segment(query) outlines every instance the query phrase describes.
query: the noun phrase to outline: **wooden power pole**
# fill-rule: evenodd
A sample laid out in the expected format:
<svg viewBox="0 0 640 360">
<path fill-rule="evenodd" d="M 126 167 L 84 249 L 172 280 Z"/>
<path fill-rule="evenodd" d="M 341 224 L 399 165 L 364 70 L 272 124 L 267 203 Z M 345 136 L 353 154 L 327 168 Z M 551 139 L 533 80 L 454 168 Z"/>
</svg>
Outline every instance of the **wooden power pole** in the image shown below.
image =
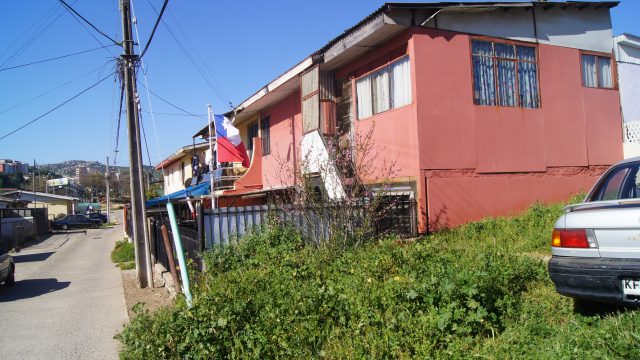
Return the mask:
<svg viewBox="0 0 640 360">
<path fill-rule="evenodd" d="M 128 124 L 128 137 L 130 168 L 130 182 L 134 246 L 138 284 L 142 288 L 153 286 L 153 282 L 150 257 L 150 248 L 148 235 L 146 229 L 145 195 L 142 170 L 143 170 L 138 104 L 136 100 L 136 89 L 135 72 L 138 60 L 138 56 L 134 54 L 132 35 L 130 0 L 120 0 L 120 9 L 122 16 L 123 38 L 123 52 L 121 59 L 126 96 L 126 104 Z"/>
<path fill-rule="evenodd" d="M 110 206 L 111 208 L 110 199 L 110 181 L 109 162 L 109 158 L 107 155 L 106 160 L 106 171 L 105 175 L 106 187 L 106 207 L 107 221 L 111 223 L 111 217 Z"/>
</svg>

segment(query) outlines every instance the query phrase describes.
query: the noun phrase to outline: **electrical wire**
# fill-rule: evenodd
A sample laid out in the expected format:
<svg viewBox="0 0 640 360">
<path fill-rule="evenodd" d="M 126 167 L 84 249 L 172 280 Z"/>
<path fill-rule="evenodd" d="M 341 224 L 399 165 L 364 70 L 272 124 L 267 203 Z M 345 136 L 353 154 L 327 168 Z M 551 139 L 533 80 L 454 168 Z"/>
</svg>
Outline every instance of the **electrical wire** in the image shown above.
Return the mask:
<svg viewBox="0 0 640 360">
<path fill-rule="evenodd" d="M 140 57 L 141 58 L 144 56 L 147 51 L 152 40 L 156 30 L 159 24 L 162 19 L 162 17 L 168 3 L 168 0 L 165 0 L 162 7 L 157 19 L 155 23 L 150 36 L 144 48 L 141 52 Z M 138 38 L 138 42 L 139 44 L 139 40 Z"/>
<path fill-rule="evenodd" d="M 143 70 L 143 75 L 145 84 L 144 88 L 146 89 L 147 99 L 151 116 L 153 126 L 154 134 L 156 145 L 156 149 L 159 159 L 161 158 L 160 151 L 159 141 L 153 108 L 151 98 L 149 92 L 148 86 L 147 71 Z M 162 11 L 158 17 L 149 40 L 145 48 L 142 52 L 140 59 L 141 69 L 145 66 L 145 61 L 141 59 L 149 45 L 151 40 L 168 2 L 168 0 L 164 3 Z M 143 128 L 143 132 L 147 153 L 149 160 L 149 165 L 152 166 L 151 160 L 147 143 L 146 134 L 142 120 L 142 109 L 140 106 L 139 112 L 141 127 Z M 136 22 L 135 21 L 136 40 L 137 38 L 138 48 L 140 48 L 140 43 L 139 30 Z M 132 14 L 135 19 L 135 13 L 134 4 L 132 0 L 131 4 L 131 8 Z M 164 167 L 161 163 L 162 167 L 162 173 L 164 177 Z"/>
<path fill-rule="evenodd" d="M 66 10 L 70 13 L 72 17 L 95 41 L 102 46 L 104 46 L 105 46 L 105 51 L 112 57 L 116 57 L 116 55 L 110 51 L 108 47 L 106 47 L 105 44 L 100 41 L 86 26 L 72 11 L 65 7 L 63 8 Z"/>
<path fill-rule="evenodd" d="M 154 112 L 155 115 L 169 116 L 184 117 L 191 117 L 202 118 L 206 117 L 206 114 L 205 114 L 197 115 L 199 114 L 191 115 L 179 113 L 172 113 L 158 112 Z M 144 110 L 141 112 L 146 113 L 151 113 L 148 111 L 144 111 Z"/>
<path fill-rule="evenodd" d="M 0 64 L 0 67 L 4 67 L 8 65 L 27 50 L 46 30 L 62 16 L 63 12 L 62 10 L 56 17 L 55 14 L 58 9 L 52 7 L 37 21 L 29 28 L 31 29 L 35 24 L 39 24 L 33 32 L 18 49 L 13 52 L 5 61 Z M 14 44 L 31 30 L 27 30 L 13 42 L 11 46 L 4 52 L 2 56 L 13 47 Z M 50 19 L 53 15 L 56 18 Z"/>
<path fill-rule="evenodd" d="M 211 79 L 209 79 L 202 69 L 202 67 L 196 63 L 193 57 L 182 43 L 174 33 L 165 20 L 161 20 L 161 21 L 169 33 L 192 65 L 201 76 L 207 84 L 213 91 L 216 96 L 231 109 L 233 109 L 233 105 L 229 98 L 225 94 L 221 87 L 218 89 Z M 148 4 L 157 14 L 158 12 L 150 1 L 151 0 L 147 0 Z M 215 77 L 211 74 L 211 78 L 215 81 Z M 193 51 L 196 53 L 198 51 Z"/>
<path fill-rule="evenodd" d="M 192 113 L 174 104 L 163 98 L 156 93 L 150 89 L 147 88 L 149 92 L 160 100 L 172 107 L 180 111 L 181 111 L 187 115 L 194 117 L 197 117 L 202 119 L 207 120 L 206 116 L 198 115 Z M 144 87 L 142 84 L 140 85 Z"/>
<path fill-rule="evenodd" d="M 113 46 L 115 45 L 105 45 L 107 46 L 102 46 L 100 47 L 82 51 L 64 55 L 52 58 L 41 60 L 14 66 L 2 68 L 0 68 L 0 72 L 28 66 L 43 63 L 61 59 L 77 55 L 83 54 L 94 51 L 102 49 Z"/>
<path fill-rule="evenodd" d="M 56 87 L 48 90 L 37 95 L 22 102 L 4 109 L 0 110 L 0 115 L 26 104 L 32 101 L 42 97 L 62 88 L 78 80 L 98 71 L 102 69 L 105 66 L 103 65 L 79 76 Z"/>
<path fill-rule="evenodd" d="M 121 82 L 121 91 L 120 95 L 119 108 L 117 121 L 115 149 L 114 150 L 114 165 L 117 164 L 117 158 L 119 151 L 119 140 L 121 121 L 124 96 L 124 82 Z"/>
<path fill-rule="evenodd" d="M 104 77 L 95 83 L 68 99 L 51 109 L 41 115 L 30 121 L 24 124 L 12 131 L 0 137 L 0 140 L 2 140 L 34 123 L 39 120 L 63 106 L 80 96 L 101 83 L 115 73 L 115 72 Z"/>
<path fill-rule="evenodd" d="M 147 156 L 148 156 L 149 166 L 153 166 L 151 160 L 148 144 L 147 138 L 146 136 L 146 132 L 140 111 L 139 112 L 140 126 L 142 130 L 143 138 L 146 150 Z"/>
<path fill-rule="evenodd" d="M 207 62 L 205 62 L 195 46 L 191 43 L 190 38 L 184 31 L 179 22 L 170 11 L 169 16 L 173 20 L 179 31 L 182 35 L 186 42 L 191 48 L 193 52 L 200 61 L 200 63 L 206 65 L 203 67 L 205 71 L 210 77 L 214 84 L 221 93 L 223 98 L 231 109 L 235 108 L 227 95 L 224 90 L 224 87 L 218 82 L 216 78 L 210 70 L 210 68 L 206 66 Z"/>
<path fill-rule="evenodd" d="M 122 43 L 118 42 L 110 37 L 100 30 L 88 20 L 81 15 L 74 9 L 63 0 L 59 0 L 64 6 L 66 9 L 70 11 L 78 17 L 80 18 L 100 34 L 111 41 L 114 44 L 118 46 L 122 46 Z"/>
</svg>

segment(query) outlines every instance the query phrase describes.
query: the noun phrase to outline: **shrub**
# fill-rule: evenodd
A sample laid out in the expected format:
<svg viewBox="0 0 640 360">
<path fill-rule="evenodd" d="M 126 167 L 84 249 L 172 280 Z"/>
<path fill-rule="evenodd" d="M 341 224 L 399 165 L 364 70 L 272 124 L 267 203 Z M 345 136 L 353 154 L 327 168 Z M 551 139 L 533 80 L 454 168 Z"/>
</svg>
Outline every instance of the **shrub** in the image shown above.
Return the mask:
<svg viewBox="0 0 640 360">
<path fill-rule="evenodd" d="M 338 255 L 331 249 L 307 246 L 292 228 L 273 227 L 246 237 L 236 245 L 215 249 L 205 255 L 207 272 L 195 286 L 193 308 L 187 309 L 183 303 L 154 315 L 139 311 L 133 321 L 118 337 L 124 345 L 123 358 L 218 358 L 235 357 L 266 358 L 285 357 L 303 358 L 327 355 L 333 357 L 385 357 L 424 356 L 445 351 L 455 339 L 484 337 L 503 329 L 505 316 L 515 311 L 528 284 L 543 277 L 545 273 L 538 260 L 515 254 L 501 246 L 490 243 L 479 243 L 473 247 L 442 241 L 437 236 L 421 242 L 401 245 L 389 240 L 349 249 Z"/>
<path fill-rule="evenodd" d="M 547 206 L 536 204 L 519 217 L 488 219 L 429 236 L 420 241 L 403 243 L 387 239 L 337 251 L 335 247 L 307 246 L 295 229 L 278 226 L 249 234 L 236 244 L 214 249 L 204 255 L 207 270 L 194 282 L 194 307 L 188 308 L 181 297 L 173 307 L 162 309 L 152 314 L 139 307 L 133 320 L 117 337 L 122 343 L 121 357 L 125 359 L 174 358 L 450 358 L 639 358 L 637 342 L 640 338 L 639 314 L 631 312 L 611 313 L 589 318 L 573 312 L 572 300 L 557 294 L 548 277 L 545 265 L 538 254 L 549 255 L 549 236 L 554 222 L 563 209 L 561 204 Z"/>
<path fill-rule="evenodd" d="M 129 242 L 125 239 L 121 241 L 117 241 L 114 249 L 111 254 L 111 258 L 112 262 L 119 264 L 131 262 L 135 262 L 135 254 L 133 244 Z"/>
</svg>

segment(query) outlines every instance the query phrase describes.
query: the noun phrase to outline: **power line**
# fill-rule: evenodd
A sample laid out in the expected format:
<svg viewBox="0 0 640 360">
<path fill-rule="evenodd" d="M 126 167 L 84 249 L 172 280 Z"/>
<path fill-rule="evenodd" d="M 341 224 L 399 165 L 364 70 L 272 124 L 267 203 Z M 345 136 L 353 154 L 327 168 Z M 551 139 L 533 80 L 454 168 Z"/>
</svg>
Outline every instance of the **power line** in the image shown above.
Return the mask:
<svg viewBox="0 0 640 360">
<path fill-rule="evenodd" d="M 23 105 L 37 99 L 49 94 L 66 86 L 86 76 L 96 72 L 104 67 L 103 65 L 79 76 L 56 87 L 48 90 L 37 95 L 22 102 L 7 108 L 0 110 L 0 115 Z"/>
<path fill-rule="evenodd" d="M 181 26 L 180 23 L 170 11 L 169 15 L 173 20 L 177 27 L 179 32 L 182 34 L 187 43 L 191 48 L 195 54 L 198 59 L 200 60 L 201 64 L 205 64 L 204 68 L 205 72 L 209 75 L 214 84 L 221 93 L 224 101 L 226 101 L 229 107 L 233 110 L 233 105 L 226 93 L 225 94 L 224 88 L 217 80 L 216 78 L 210 70 L 210 68 L 206 66 L 207 62 L 205 62 L 195 46 L 191 42 L 189 38 Z"/>
<path fill-rule="evenodd" d="M 200 65 L 197 64 L 193 57 L 182 43 L 177 37 L 166 22 L 163 20 L 161 20 L 165 26 L 170 35 L 174 40 L 192 65 L 202 77 L 209 86 L 218 97 L 231 109 L 233 109 L 233 106 L 230 100 L 224 93 L 221 87 L 217 88 L 215 84 L 212 83 L 211 79 L 205 74 Z M 157 11 L 151 2 L 147 0 L 148 3 L 153 10 L 157 13 Z M 211 78 L 215 81 L 215 77 L 211 74 Z M 193 52 L 197 54 L 197 50 Z"/>
<path fill-rule="evenodd" d="M 201 118 L 206 120 L 206 117 L 201 115 L 197 115 L 190 112 L 174 104 L 163 98 L 156 93 L 150 89 L 141 84 L 138 85 L 140 85 L 149 91 L 149 92 L 160 100 L 164 102 L 174 108 L 190 116 L 195 117 Z"/>
<path fill-rule="evenodd" d="M 28 66 L 52 61 L 61 59 L 90 52 L 102 49 L 113 46 L 115 45 L 105 45 L 107 46 L 102 46 L 100 47 L 82 51 L 56 57 L 42 60 L 35 61 L 30 63 L 23 64 L 10 67 L 0 68 L 0 72 Z"/>
<path fill-rule="evenodd" d="M 155 115 L 170 116 L 184 117 L 188 117 L 205 118 L 206 116 L 206 114 L 199 114 L 201 115 L 196 114 L 192 115 L 180 113 L 172 113 L 158 112 L 154 112 Z M 150 111 L 144 111 L 144 110 L 141 112 L 146 113 L 150 113 Z"/>
<path fill-rule="evenodd" d="M 62 16 L 63 12 L 60 12 L 56 17 L 49 21 L 49 17 L 54 16 L 57 10 L 52 7 L 37 21 L 30 27 L 32 28 L 37 24 L 38 24 L 36 28 L 32 33 L 18 49 L 13 52 L 0 66 L 4 67 L 9 64 L 28 49 L 46 30 Z M 28 29 L 12 43 L 12 45 L 1 55 L 4 56 L 8 50 L 9 51 L 17 41 L 30 31 Z"/>
<path fill-rule="evenodd" d="M 164 12 L 168 3 L 168 0 L 165 0 L 162 7 L 157 19 L 152 30 L 150 37 L 141 53 L 139 58 L 142 58 L 145 54 L 152 40 L 156 30 L 162 18 Z"/>
<path fill-rule="evenodd" d="M 116 146 L 114 150 L 114 165 L 117 164 L 117 156 L 119 152 L 119 141 L 120 129 L 122 113 L 123 101 L 125 89 L 124 88 L 124 82 L 121 82 L 121 91 L 119 104 L 119 108 L 117 121 L 116 138 Z"/>
<path fill-rule="evenodd" d="M 72 17 L 95 41 L 102 46 L 106 46 L 85 26 L 85 24 L 79 19 L 78 19 L 72 11 L 65 7 L 64 9 L 71 14 Z M 114 57 L 116 57 L 116 55 L 111 52 L 107 47 L 105 47 L 105 51 L 110 55 Z"/>
<path fill-rule="evenodd" d="M 88 20 L 81 15 L 74 9 L 70 6 L 63 0 L 59 0 L 67 9 L 80 18 L 86 23 L 99 33 L 108 39 L 116 45 L 121 46 L 121 43 L 118 42 L 110 37 L 100 30 Z"/>
<path fill-rule="evenodd" d="M 0 137 L 0 140 L 2 140 L 13 134 L 34 123 L 49 114 L 70 102 L 98 85 L 115 73 L 114 72 L 101 79 L 97 82 L 70 98 L 41 115 L 34 119 L 26 123 L 14 130 Z"/>
</svg>

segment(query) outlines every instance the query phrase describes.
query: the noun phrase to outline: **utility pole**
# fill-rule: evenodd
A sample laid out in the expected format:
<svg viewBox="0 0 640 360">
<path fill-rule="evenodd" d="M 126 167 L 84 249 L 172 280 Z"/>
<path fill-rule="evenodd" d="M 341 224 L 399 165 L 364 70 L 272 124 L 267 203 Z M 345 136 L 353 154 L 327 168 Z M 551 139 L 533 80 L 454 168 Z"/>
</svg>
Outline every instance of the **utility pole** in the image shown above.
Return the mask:
<svg viewBox="0 0 640 360">
<path fill-rule="evenodd" d="M 105 176 L 106 184 L 106 203 L 107 211 L 106 209 L 107 215 L 107 221 L 111 223 L 110 208 L 110 181 L 109 162 L 109 158 L 107 155 L 106 160 L 106 172 Z"/>
<path fill-rule="evenodd" d="M 36 188 L 35 184 L 36 184 L 35 180 L 36 172 L 36 161 L 34 158 L 33 166 L 32 185 L 33 189 L 34 201 L 34 208 L 37 208 L 37 201 Z"/>
<path fill-rule="evenodd" d="M 128 127 L 128 137 L 130 168 L 130 179 L 133 231 L 137 277 L 138 283 L 141 288 L 153 286 L 153 282 L 150 257 L 150 247 L 146 227 L 145 195 L 142 171 L 142 164 L 140 129 L 136 87 L 135 74 L 138 57 L 134 53 L 132 34 L 130 0 L 120 0 L 120 8 L 122 16 L 123 38 L 122 44 L 123 52 L 121 59 L 126 96 Z"/>
</svg>

